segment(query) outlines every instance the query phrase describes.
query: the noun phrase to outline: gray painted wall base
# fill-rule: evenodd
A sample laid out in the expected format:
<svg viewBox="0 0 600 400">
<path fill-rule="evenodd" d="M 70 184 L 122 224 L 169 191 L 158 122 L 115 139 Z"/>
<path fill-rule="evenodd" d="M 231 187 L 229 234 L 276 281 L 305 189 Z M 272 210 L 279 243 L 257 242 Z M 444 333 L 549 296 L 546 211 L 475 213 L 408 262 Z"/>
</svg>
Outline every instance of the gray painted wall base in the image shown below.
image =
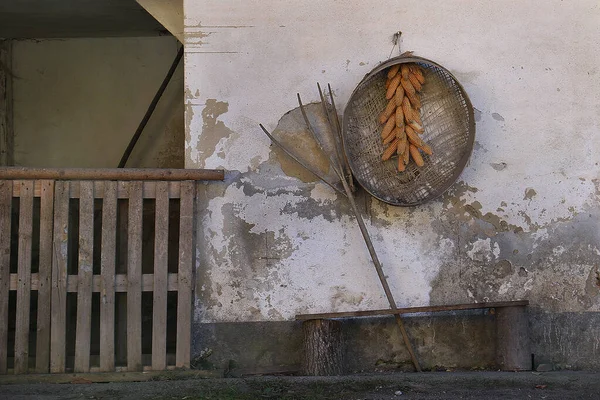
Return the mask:
<svg viewBox="0 0 600 400">
<path fill-rule="evenodd" d="M 198 369 L 219 369 L 285 367 L 300 365 L 302 358 L 302 330 L 300 322 L 291 321 L 273 322 L 208 323 L 195 325 L 193 330 L 192 363 Z M 496 317 L 487 310 L 478 310 L 438 314 L 425 316 L 410 316 L 404 318 L 407 329 L 424 370 L 469 369 L 495 369 L 496 344 L 495 339 Z M 534 368 L 541 363 L 550 363 L 554 369 L 572 369 L 595 370 L 600 369 L 598 338 L 600 337 L 600 313 L 548 313 L 532 308 L 529 312 L 531 346 L 535 362 Z M 345 373 L 390 370 L 413 371 L 408 353 L 403 345 L 392 317 L 343 320 L 342 329 L 345 341 Z"/>
</svg>

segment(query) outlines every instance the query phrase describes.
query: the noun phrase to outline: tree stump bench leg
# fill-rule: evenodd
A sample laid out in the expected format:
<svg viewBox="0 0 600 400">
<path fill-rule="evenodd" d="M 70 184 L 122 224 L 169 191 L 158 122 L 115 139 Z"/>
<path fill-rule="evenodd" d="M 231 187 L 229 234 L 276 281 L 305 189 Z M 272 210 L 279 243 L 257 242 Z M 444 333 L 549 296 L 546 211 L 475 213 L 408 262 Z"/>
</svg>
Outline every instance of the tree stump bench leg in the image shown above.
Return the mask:
<svg viewBox="0 0 600 400">
<path fill-rule="evenodd" d="M 496 361 L 498 365 L 502 370 L 513 371 L 526 371 L 532 369 L 527 306 L 510 306 L 496 308 L 497 340 Z"/>
<path fill-rule="evenodd" d="M 304 375 L 317 376 L 322 376 L 341 375 L 343 372 L 343 341 L 340 321 L 321 319 L 303 321 L 303 356 L 302 371 Z"/>
</svg>

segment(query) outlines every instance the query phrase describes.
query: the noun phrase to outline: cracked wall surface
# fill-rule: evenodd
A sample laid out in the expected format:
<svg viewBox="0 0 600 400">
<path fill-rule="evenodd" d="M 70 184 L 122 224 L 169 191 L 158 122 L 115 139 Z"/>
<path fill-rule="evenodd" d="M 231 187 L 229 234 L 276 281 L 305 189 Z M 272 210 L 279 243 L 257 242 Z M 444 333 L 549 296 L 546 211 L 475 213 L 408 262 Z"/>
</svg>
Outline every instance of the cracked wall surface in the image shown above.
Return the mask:
<svg viewBox="0 0 600 400">
<path fill-rule="evenodd" d="M 196 322 L 203 323 L 254 321 L 291 321 L 297 313 L 386 308 L 387 304 L 357 226 L 343 197 L 302 169 L 269 143 L 257 124 L 282 135 L 303 152 L 310 153 L 321 172 L 330 173 L 328 163 L 318 157 L 304 139 L 306 133 L 297 109 L 296 93 L 300 93 L 305 103 L 319 100 L 315 82 L 332 83 L 339 114 L 361 78 L 392 52 L 391 34 L 402 29 L 401 51 L 411 50 L 448 68 L 464 86 L 475 108 L 477 134 L 473 155 L 457 183 L 439 199 L 410 209 L 393 207 L 361 194 L 358 202 L 399 306 L 530 299 L 533 350 L 541 359 L 569 368 L 598 368 L 600 326 L 590 323 L 600 310 L 600 142 L 594 140 L 600 128 L 600 55 L 596 50 L 600 33 L 600 6 L 590 0 L 569 4 L 555 0 L 542 3 L 510 1 L 501 3 L 446 1 L 442 2 L 380 1 L 377 8 L 360 1 L 308 3 L 299 8 L 295 2 L 283 1 L 274 6 L 256 2 L 215 2 L 187 0 L 185 4 L 186 168 L 226 168 L 226 181 L 201 185 L 198 240 Z"/>
</svg>

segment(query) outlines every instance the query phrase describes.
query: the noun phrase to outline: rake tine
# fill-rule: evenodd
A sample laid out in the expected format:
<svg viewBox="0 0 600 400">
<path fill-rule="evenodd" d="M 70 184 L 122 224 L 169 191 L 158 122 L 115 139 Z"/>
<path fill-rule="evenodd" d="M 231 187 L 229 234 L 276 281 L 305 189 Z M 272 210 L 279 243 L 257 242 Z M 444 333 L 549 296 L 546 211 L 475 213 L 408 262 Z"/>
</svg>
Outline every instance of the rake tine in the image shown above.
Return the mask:
<svg viewBox="0 0 600 400">
<path fill-rule="evenodd" d="M 306 111 L 300 97 L 299 93 L 297 93 L 298 102 L 306 125 L 309 131 L 323 153 L 329 160 L 332 168 L 338 177 L 341 179 L 343 178 L 343 172 L 341 169 L 341 165 L 336 164 L 335 161 L 331 159 L 331 157 L 324 149 L 321 142 L 315 132 L 312 126 L 309 121 Z"/>
<path fill-rule="evenodd" d="M 334 119 L 338 137 L 341 142 L 341 147 L 342 147 L 341 151 L 343 159 L 344 166 L 346 170 L 347 175 L 350 177 L 349 182 L 350 187 L 352 192 L 355 192 L 356 189 L 354 185 L 354 182 L 352 178 L 352 174 L 347 157 L 345 150 L 344 141 L 342 131 L 339 120 L 332 90 L 330 85 L 328 82 L 328 89 L 334 114 Z"/>
<path fill-rule="evenodd" d="M 264 133 L 269 137 L 271 141 L 283 151 L 290 157 L 299 164 L 305 169 L 310 172 L 338 193 L 346 197 L 347 197 L 347 193 L 344 191 L 338 188 L 327 180 L 318 172 L 314 169 L 305 163 L 297 157 L 282 144 L 270 133 L 266 129 L 262 124 L 259 124 Z"/>
<path fill-rule="evenodd" d="M 320 84 L 317 81 L 317 86 L 319 93 L 324 114 L 326 115 L 327 120 L 329 128 L 335 149 L 335 154 L 336 160 L 341 171 L 343 171 L 343 165 L 339 150 L 337 134 L 334 130 L 335 129 L 331 118 L 329 109 L 328 108 L 328 104 L 322 91 Z"/>
</svg>

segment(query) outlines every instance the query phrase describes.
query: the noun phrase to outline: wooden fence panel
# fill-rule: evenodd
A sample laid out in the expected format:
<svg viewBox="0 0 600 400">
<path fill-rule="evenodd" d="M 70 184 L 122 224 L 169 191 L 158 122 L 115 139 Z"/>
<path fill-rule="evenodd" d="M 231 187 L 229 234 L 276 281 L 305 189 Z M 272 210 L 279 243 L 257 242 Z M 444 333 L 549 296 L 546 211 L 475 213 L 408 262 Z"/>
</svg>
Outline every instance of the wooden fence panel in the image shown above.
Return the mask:
<svg viewBox="0 0 600 400">
<path fill-rule="evenodd" d="M 74 368 L 75 372 L 89 372 L 90 364 L 91 326 L 92 300 L 93 257 L 94 213 L 94 186 L 92 181 L 81 181 L 80 186 L 79 225 L 78 285 L 77 296 L 77 315 L 76 332 L 75 355 L 75 363 Z"/>
<path fill-rule="evenodd" d="M 115 261 L 117 221 L 117 183 L 113 181 L 104 182 L 104 193 L 102 209 L 102 230 L 101 253 L 101 273 L 102 279 L 100 297 L 100 370 L 106 372 L 114 370 L 115 362 L 114 334 L 115 324 Z"/>
<path fill-rule="evenodd" d="M 52 310 L 50 356 L 50 371 L 53 373 L 64 373 L 66 367 L 65 363 L 66 359 L 66 320 L 67 310 L 66 306 L 67 292 L 67 271 L 69 212 L 69 199 L 70 183 L 66 181 L 61 182 L 59 181 L 55 183 L 55 204 L 54 208 L 52 282 Z"/>
<path fill-rule="evenodd" d="M 36 371 L 39 373 L 47 373 L 49 370 L 50 354 L 50 334 L 51 312 L 51 282 L 52 260 L 53 221 L 54 207 L 54 181 L 50 180 L 40 181 L 41 187 L 40 212 L 40 225 L 39 266 L 39 275 L 37 288 L 38 292 L 37 321 L 36 356 Z"/>
<path fill-rule="evenodd" d="M 7 364 L 8 354 L 8 322 L 9 302 L 10 268 L 11 238 L 11 218 L 13 182 L 4 180 L 0 182 L 0 374 L 6 374 L 8 366 Z"/>
<path fill-rule="evenodd" d="M 181 182 L 180 207 L 179 261 L 178 266 L 177 334 L 176 345 L 176 367 L 184 367 L 189 368 L 190 362 L 191 326 L 192 308 L 193 272 L 193 267 L 195 259 L 194 254 L 194 225 L 195 212 L 194 208 L 195 198 L 195 187 L 196 183 L 192 181 Z"/>
<path fill-rule="evenodd" d="M 134 371 L 161 370 L 190 366 L 190 355 L 194 252 L 194 226 L 196 195 L 196 181 L 130 181 L 126 182 L 108 181 L 0 180 L 0 374 L 28 372 L 31 364 L 38 373 Z M 152 273 L 142 273 L 143 256 L 153 243 L 143 237 L 144 211 L 145 199 L 154 199 L 154 264 Z M 152 292 L 152 342 L 142 345 L 142 292 Z M 126 358 L 120 364 L 116 357 L 115 331 L 122 322 L 126 328 Z M 12 349 L 8 349 L 9 325 L 9 312 L 16 314 L 14 369 L 9 370 Z M 15 198 L 19 199 L 18 228 L 18 246 L 11 248 L 11 229 L 13 225 L 12 204 Z M 39 197 L 39 271 L 32 272 L 33 251 L 37 251 L 37 243 L 32 243 L 38 224 L 35 197 Z M 172 215 L 179 211 L 179 243 L 170 246 L 169 227 Z M 119 199 L 128 199 L 126 227 L 118 226 Z M 116 295 L 126 292 L 126 315 L 116 314 Z M 170 249 L 178 249 L 178 272 L 168 272 Z M 37 320 L 31 321 L 31 291 L 38 291 Z M 117 254 L 126 251 L 126 270 L 117 271 Z M 167 335 L 167 323 L 173 316 L 176 320 L 176 334 L 174 339 Z M 177 291 L 177 307 L 171 307 L 167 300 L 169 291 Z M 92 303 L 93 293 L 100 293 L 99 315 L 91 316 L 97 308 Z M 11 252 L 17 260 L 18 268 L 15 274 L 10 272 Z M 9 311 L 9 291 L 16 291 L 17 301 Z M 67 293 L 76 293 L 77 303 L 67 303 Z M 170 199 L 179 199 L 179 209 L 170 210 Z M 69 275 L 70 264 L 79 266 L 75 275 Z M 126 240 L 117 242 L 119 229 L 123 230 Z M 101 239 L 94 250 L 94 235 L 100 235 Z M 99 212 L 103 215 L 99 226 L 94 214 Z M 31 342 L 35 342 L 35 359 L 29 348 Z M 94 275 L 94 262 L 99 263 L 99 275 Z M 79 199 L 79 209 L 70 199 Z M 167 353 L 173 344 L 176 354 Z M 99 332 L 99 342 L 91 342 Z M 69 240 L 78 233 L 78 241 Z M 36 330 L 32 331 L 32 323 L 36 324 Z"/>
<path fill-rule="evenodd" d="M 152 350 L 152 370 L 165 370 L 167 365 L 166 358 L 167 297 L 168 257 L 169 208 L 168 182 L 158 182 L 156 189 L 155 224 L 154 268 L 153 309 Z"/>
<path fill-rule="evenodd" d="M 31 267 L 33 220 L 33 181 L 23 181 L 15 184 L 20 184 L 19 223 L 18 256 L 18 278 L 16 312 L 15 339 L 15 346 L 14 369 L 16 374 L 28 372 L 29 356 L 29 339 L 31 287 Z"/>
<path fill-rule="evenodd" d="M 129 219 L 128 228 L 128 269 L 127 314 L 127 367 L 129 371 L 141 371 L 143 366 L 142 363 L 142 345 L 141 341 L 142 333 L 141 305 L 142 283 L 142 223 L 143 213 L 142 182 L 136 181 L 129 183 L 129 202 L 128 215 Z"/>
</svg>

